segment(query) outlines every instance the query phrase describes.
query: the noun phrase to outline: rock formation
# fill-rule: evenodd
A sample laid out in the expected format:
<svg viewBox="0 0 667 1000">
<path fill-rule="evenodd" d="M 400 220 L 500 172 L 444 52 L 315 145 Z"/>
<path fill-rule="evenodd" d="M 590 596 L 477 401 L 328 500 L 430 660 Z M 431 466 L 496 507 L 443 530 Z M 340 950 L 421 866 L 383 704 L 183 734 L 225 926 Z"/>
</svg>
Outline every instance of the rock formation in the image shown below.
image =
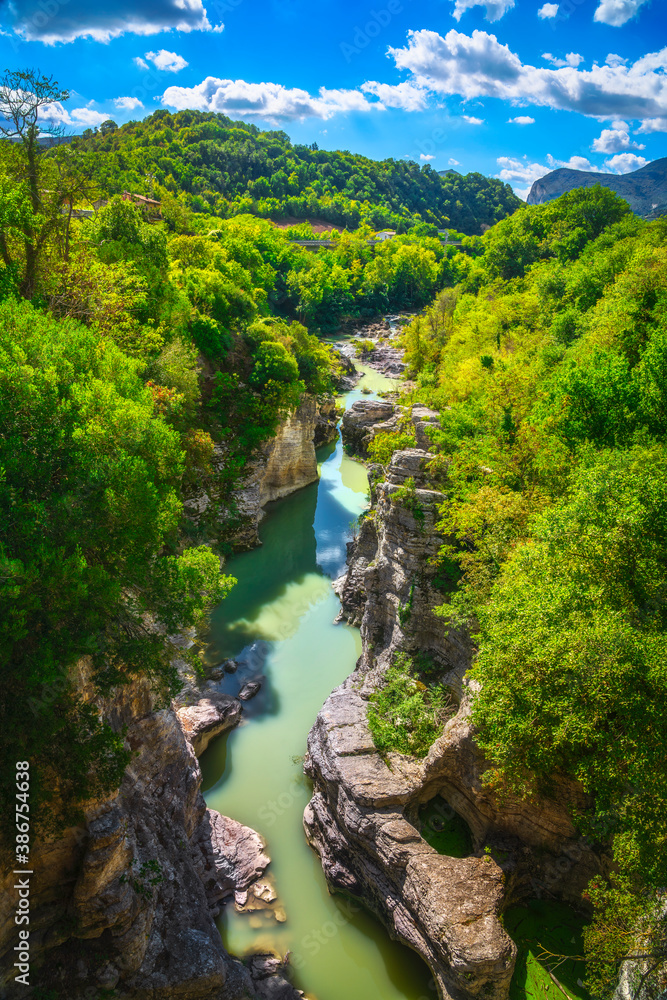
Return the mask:
<svg viewBox="0 0 667 1000">
<path fill-rule="evenodd" d="M 360 625 L 364 650 L 354 673 L 328 698 L 309 736 L 306 769 L 314 783 L 314 794 L 303 818 L 308 839 L 319 854 L 330 886 L 361 898 L 383 921 L 392 935 L 413 948 L 429 963 L 443 1000 L 507 999 L 517 950 L 498 919 L 508 904 L 543 893 L 574 902 L 601 862 L 575 833 L 566 803 L 584 804 L 576 786 L 558 785 L 553 798 L 528 801 L 498 798 L 482 780 L 484 764 L 474 744 L 466 673 L 474 649 L 465 631 L 449 628 L 432 611 L 446 599 L 438 589 L 431 559 L 443 541 L 434 528 L 443 493 L 429 486 L 427 467 L 431 455 L 420 449 L 395 453 L 385 481 L 374 485 L 372 511 L 351 547 L 348 570 L 336 584 L 346 620 Z M 438 667 L 453 699 L 452 715 L 424 760 L 390 752 L 384 759 L 374 746 L 366 720 L 367 697 L 383 682 L 383 676 L 397 651 L 427 654 Z M 420 835 L 419 808 L 436 797 L 468 822 L 474 840 L 470 857 L 454 858 L 438 854 Z M 410 478 L 416 485 L 407 507 L 401 489 Z M 415 415 L 424 426 L 432 422 L 433 410 Z"/>
<path fill-rule="evenodd" d="M 80 826 L 68 829 L 57 837 L 41 836 L 31 848 L 31 985 L 52 989 L 71 1000 L 97 997 L 100 989 L 114 989 L 119 1000 L 253 1000 L 274 994 L 292 1000 L 302 995 L 288 984 L 282 967 L 268 986 L 264 969 L 256 984 L 251 970 L 226 953 L 214 920 L 221 901 L 251 888 L 269 864 L 262 839 L 254 831 L 207 808 L 200 791 L 201 773 L 191 738 L 201 752 L 213 732 L 235 725 L 240 717 L 240 703 L 224 695 L 207 694 L 202 703 L 178 708 L 158 708 L 147 682 L 139 681 L 120 688 L 97 706 L 116 729 L 126 726 L 127 740 L 135 754 L 116 795 L 102 802 L 88 803 Z M 13 984 L 13 949 L 16 942 L 14 876 L 10 869 L 1 880 L 0 925 L 0 998 L 28 997 L 24 987 Z M 85 698 L 90 691 L 88 663 L 78 665 L 77 685 Z"/>
<path fill-rule="evenodd" d="M 394 431 L 398 429 L 399 407 L 390 402 L 377 399 L 375 400 L 358 400 L 345 412 L 341 425 L 341 432 L 345 443 L 350 446 L 352 450 L 362 455 L 366 455 L 368 446 L 376 435 L 383 432 Z"/>
<path fill-rule="evenodd" d="M 317 480 L 316 448 L 335 439 L 337 435 L 337 420 L 334 400 L 330 398 L 320 401 L 308 395 L 296 411 L 288 415 L 279 426 L 276 434 L 261 447 L 257 456 L 250 462 L 244 481 L 234 496 L 235 512 L 231 513 L 227 504 L 223 504 L 217 510 L 216 482 L 221 479 L 226 459 L 225 448 L 219 444 L 215 446 L 212 475 L 208 481 L 194 489 L 185 502 L 186 513 L 198 529 L 212 538 L 224 531 L 231 515 L 236 524 L 231 540 L 237 550 L 252 548 L 259 544 L 258 525 L 264 513 L 263 508 L 270 502 L 281 498 Z"/>
</svg>

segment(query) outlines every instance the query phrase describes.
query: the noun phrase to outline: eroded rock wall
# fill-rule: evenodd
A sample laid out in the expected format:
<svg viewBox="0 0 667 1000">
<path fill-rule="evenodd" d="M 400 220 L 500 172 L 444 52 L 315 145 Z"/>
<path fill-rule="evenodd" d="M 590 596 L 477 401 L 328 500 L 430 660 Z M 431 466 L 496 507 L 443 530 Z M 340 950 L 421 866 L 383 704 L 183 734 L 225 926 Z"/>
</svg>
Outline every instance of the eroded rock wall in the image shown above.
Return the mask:
<svg viewBox="0 0 667 1000">
<path fill-rule="evenodd" d="M 259 835 L 207 809 L 200 791 L 201 775 L 196 755 L 175 710 L 157 707 L 147 683 L 137 682 L 121 688 L 98 708 L 116 729 L 126 727 L 127 741 L 134 754 L 117 794 L 102 802 L 88 803 L 80 824 L 57 837 L 38 839 L 31 850 L 31 984 L 72 999 L 95 997 L 102 988 L 114 989 L 117 997 L 135 1000 L 182 997 L 191 1000 L 233 1000 L 255 996 L 249 974 L 225 952 L 214 920 L 222 898 L 247 887 L 269 865 Z M 14 876 L 10 870 L 4 878 L 0 916 L 0 941 L 4 996 L 30 996 L 23 986 L 13 985 L 12 954 L 16 938 Z M 241 707 L 229 698 L 218 716 L 219 729 L 237 723 Z M 90 687 L 85 660 L 77 667 L 79 687 L 84 697 Z"/>
<path fill-rule="evenodd" d="M 413 449 L 395 453 L 385 479 L 373 488 L 373 508 L 350 549 L 347 573 L 335 584 L 343 605 L 342 616 L 360 626 L 364 650 L 354 673 L 328 699 L 309 736 L 306 768 L 314 783 L 314 794 L 304 816 L 307 837 L 321 858 L 330 886 L 359 897 L 378 914 L 393 935 L 416 950 L 428 962 L 443 998 L 507 1000 L 516 952 L 499 919 L 505 906 L 535 894 L 574 902 L 602 862 L 579 838 L 570 819 L 568 803 L 584 804 L 579 790 L 571 784 L 556 783 L 553 798 L 528 801 L 500 798 L 482 780 L 484 764 L 474 743 L 470 715 L 470 689 L 466 677 L 474 649 L 465 631 L 449 627 L 432 610 L 447 599 L 438 588 L 432 558 L 444 540 L 435 529 L 443 493 L 428 485 L 429 452 Z M 367 700 L 398 651 L 426 655 L 439 666 L 455 702 L 451 719 L 423 761 L 392 752 L 384 759 L 375 749 L 366 720 Z M 474 842 L 469 858 L 453 858 L 438 854 L 420 835 L 419 808 L 438 794 L 470 825 Z M 424 425 L 432 422 L 432 411 L 413 415 Z M 407 481 L 414 480 L 415 490 L 405 491 Z"/>
</svg>

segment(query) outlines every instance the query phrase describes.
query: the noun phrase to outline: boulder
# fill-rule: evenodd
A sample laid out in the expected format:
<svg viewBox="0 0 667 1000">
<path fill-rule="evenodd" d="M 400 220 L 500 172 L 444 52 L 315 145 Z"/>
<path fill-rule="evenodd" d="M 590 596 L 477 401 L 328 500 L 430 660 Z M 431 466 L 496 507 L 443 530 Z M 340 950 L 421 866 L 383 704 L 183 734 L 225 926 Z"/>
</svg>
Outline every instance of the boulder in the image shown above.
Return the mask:
<svg viewBox="0 0 667 1000">
<path fill-rule="evenodd" d="M 205 695 L 195 704 L 178 708 L 177 716 L 184 734 L 192 746 L 195 753 L 198 757 L 206 750 L 212 739 L 227 730 L 237 725 L 240 720 L 242 709 L 241 703 L 230 695 L 219 692 L 208 690 Z"/>
</svg>

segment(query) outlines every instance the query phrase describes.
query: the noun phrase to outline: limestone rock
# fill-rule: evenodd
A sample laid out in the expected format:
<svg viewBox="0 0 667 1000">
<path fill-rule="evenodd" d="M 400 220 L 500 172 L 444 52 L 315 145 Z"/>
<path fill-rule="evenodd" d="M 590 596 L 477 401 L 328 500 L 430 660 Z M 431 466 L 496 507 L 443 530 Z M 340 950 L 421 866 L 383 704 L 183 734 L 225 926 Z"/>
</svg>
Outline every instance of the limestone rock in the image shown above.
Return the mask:
<svg viewBox="0 0 667 1000">
<path fill-rule="evenodd" d="M 242 708 L 238 700 L 224 693 L 210 691 L 194 705 L 178 708 L 177 715 L 185 736 L 192 745 L 198 758 L 207 748 L 212 739 L 227 730 L 237 725 L 240 720 Z"/>
<path fill-rule="evenodd" d="M 341 426 L 341 432 L 345 443 L 361 454 L 366 454 L 368 445 L 375 435 L 384 431 L 397 430 L 399 408 L 392 403 L 384 400 L 358 400 L 344 414 Z"/>
<path fill-rule="evenodd" d="M 262 447 L 260 455 L 251 463 L 245 482 L 234 496 L 243 523 L 235 538 L 237 548 L 251 548 L 259 544 L 258 527 L 266 504 L 283 497 L 317 480 L 318 476 L 315 448 L 334 439 L 337 433 L 334 402 L 330 399 L 320 403 L 313 397 L 306 397 L 298 409 L 281 423 L 275 435 Z"/>
<path fill-rule="evenodd" d="M 193 844 L 200 850 L 197 859 L 197 870 L 204 885 L 209 903 L 213 904 L 222 899 L 245 892 L 263 873 L 270 863 L 264 840 L 252 829 L 211 809 L 207 809 L 193 838 Z"/>
<path fill-rule="evenodd" d="M 438 412 L 422 405 L 413 405 L 411 413 L 411 418 L 415 431 L 417 448 L 427 451 L 431 448 L 432 442 L 429 433 L 431 429 L 440 427 L 440 416 Z"/>
</svg>

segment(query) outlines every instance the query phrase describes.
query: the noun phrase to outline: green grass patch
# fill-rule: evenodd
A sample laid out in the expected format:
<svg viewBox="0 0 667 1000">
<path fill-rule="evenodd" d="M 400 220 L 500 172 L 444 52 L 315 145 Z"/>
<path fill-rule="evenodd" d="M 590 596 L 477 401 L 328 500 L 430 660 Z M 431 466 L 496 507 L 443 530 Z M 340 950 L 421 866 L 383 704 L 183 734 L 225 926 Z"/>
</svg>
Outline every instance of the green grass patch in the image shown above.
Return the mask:
<svg viewBox="0 0 667 1000">
<path fill-rule="evenodd" d="M 434 741 L 441 733 L 445 723 L 452 713 L 453 705 L 451 697 L 443 685 L 435 683 L 427 684 L 421 679 L 413 662 L 407 654 L 397 654 L 392 665 L 386 673 L 384 687 L 374 693 L 369 700 L 367 715 L 369 727 L 376 748 L 383 754 L 393 751 L 418 757 L 424 757 Z"/>
<path fill-rule="evenodd" d="M 590 996 L 582 984 L 585 977 L 585 964 L 582 960 L 584 919 L 570 907 L 553 901 L 532 900 L 525 905 L 511 907 L 504 915 L 503 920 L 506 931 L 517 944 L 518 952 L 514 975 L 510 987 L 510 1000 L 590 1000 Z"/>
</svg>

